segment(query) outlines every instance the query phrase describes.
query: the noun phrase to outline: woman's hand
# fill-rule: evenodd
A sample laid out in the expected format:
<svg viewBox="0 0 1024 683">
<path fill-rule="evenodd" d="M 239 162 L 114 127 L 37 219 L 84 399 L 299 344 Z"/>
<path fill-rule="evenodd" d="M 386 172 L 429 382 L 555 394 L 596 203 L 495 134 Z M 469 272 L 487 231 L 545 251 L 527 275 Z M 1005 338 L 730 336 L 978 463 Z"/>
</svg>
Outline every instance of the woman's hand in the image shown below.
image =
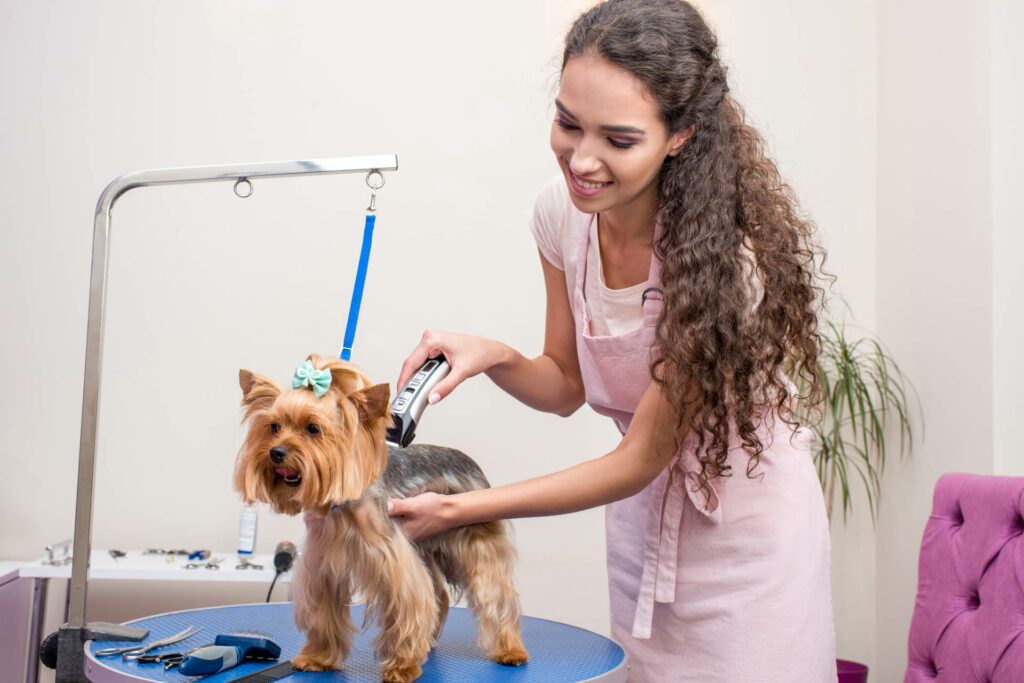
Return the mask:
<svg viewBox="0 0 1024 683">
<path fill-rule="evenodd" d="M 414 541 L 421 540 L 441 533 L 455 526 L 445 513 L 445 496 L 430 491 L 407 499 L 390 499 L 389 504 L 389 515 L 396 517 L 400 517 L 404 531 L 409 538 Z"/>
<path fill-rule="evenodd" d="M 498 342 L 480 337 L 428 330 L 423 333 L 420 341 L 404 362 L 397 385 L 400 390 L 413 374 L 429 358 L 443 354 L 452 370 L 435 388 L 427 400 L 432 404 L 444 398 L 457 386 L 466 379 L 486 371 L 501 361 L 503 352 L 507 347 Z"/>
</svg>

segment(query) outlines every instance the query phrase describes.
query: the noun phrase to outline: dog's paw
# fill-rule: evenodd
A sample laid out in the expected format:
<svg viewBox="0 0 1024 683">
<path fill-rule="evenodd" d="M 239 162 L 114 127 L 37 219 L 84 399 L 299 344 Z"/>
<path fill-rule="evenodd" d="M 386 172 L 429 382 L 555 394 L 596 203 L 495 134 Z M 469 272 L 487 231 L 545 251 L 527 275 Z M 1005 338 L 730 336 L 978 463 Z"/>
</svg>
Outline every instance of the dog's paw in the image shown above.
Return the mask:
<svg viewBox="0 0 1024 683">
<path fill-rule="evenodd" d="M 334 660 L 330 660 L 316 655 L 304 654 L 298 654 L 292 661 L 293 667 L 299 670 L 317 672 L 330 671 L 339 669 Z"/>
<path fill-rule="evenodd" d="M 420 677 L 422 670 L 419 664 L 403 665 L 398 665 L 382 670 L 382 679 L 383 683 L 410 683 Z"/>
<path fill-rule="evenodd" d="M 520 666 L 528 662 L 528 653 L 522 646 L 513 646 L 503 650 L 492 653 L 491 658 L 497 663 L 508 666 Z"/>
</svg>

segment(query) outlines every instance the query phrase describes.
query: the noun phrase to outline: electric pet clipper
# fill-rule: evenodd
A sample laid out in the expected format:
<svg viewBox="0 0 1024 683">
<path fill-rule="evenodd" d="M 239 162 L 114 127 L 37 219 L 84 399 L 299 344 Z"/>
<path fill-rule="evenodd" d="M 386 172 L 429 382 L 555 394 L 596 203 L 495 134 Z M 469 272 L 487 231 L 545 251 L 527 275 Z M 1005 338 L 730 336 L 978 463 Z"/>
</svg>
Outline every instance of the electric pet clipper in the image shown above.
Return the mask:
<svg viewBox="0 0 1024 683">
<path fill-rule="evenodd" d="M 427 360 L 401 390 L 391 404 L 393 426 L 387 431 L 387 443 L 397 447 L 406 447 L 414 440 L 416 428 L 428 403 L 428 398 L 436 385 L 449 374 L 450 366 L 442 355 Z"/>
<path fill-rule="evenodd" d="M 271 639 L 260 634 L 222 634 L 216 636 L 214 644 L 201 647 L 188 653 L 179 661 L 178 672 L 186 676 L 204 676 L 231 668 L 247 660 L 275 660 L 280 657 L 281 647 Z"/>
</svg>

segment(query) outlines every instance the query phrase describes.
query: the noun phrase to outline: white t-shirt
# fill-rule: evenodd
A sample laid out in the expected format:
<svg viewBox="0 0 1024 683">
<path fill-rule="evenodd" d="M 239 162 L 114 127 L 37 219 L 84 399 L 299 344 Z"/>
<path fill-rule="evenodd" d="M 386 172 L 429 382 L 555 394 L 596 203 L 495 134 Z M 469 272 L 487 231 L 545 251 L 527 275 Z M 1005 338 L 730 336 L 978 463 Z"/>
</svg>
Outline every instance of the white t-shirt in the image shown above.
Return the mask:
<svg viewBox="0 0 1024 683">
<path fill-rule="evenodd" d="M 590 336 L 615 336 L 627 333 L 639 328 L 643 322 L 642 295 L 648 283 L 642 282 L 623 289 L 610 289 L 605 285 L 595 215 L 581 212 L 572 202 L 563 176 L 559 174 L 551 179 L 538 194 L 530 222 L 530 227 L 541 254 L 553 265 L 564 272 L 570 299 L 575 286 L 576 268 L 580 231 L 583 222 L 589 222 L 590 237 L 587 258 L 587 271 L 591 275 L 585 279 L 584 297 L 591 322 Z M 763 288 L 755 269 L 753 252 L 745 248 L 750 297 L 752 301 L 751 311 L 758 306 L 763 297 Z M 591 303 L 600 300 L 600 307 Z"/>
</svg>

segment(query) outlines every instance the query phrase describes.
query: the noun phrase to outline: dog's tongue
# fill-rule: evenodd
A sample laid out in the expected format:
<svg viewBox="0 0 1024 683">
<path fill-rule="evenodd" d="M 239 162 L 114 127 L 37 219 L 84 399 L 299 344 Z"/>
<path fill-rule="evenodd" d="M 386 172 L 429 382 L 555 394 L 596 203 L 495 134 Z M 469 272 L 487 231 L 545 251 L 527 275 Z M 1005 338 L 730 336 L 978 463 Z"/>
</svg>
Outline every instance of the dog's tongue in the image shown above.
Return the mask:
<svg viewBox="0 0 1024 683">
<path fill-rule="evenodd" d="M 298 471 L 291 468 L 279 467 L 275 469 L 275 473 L 283 477 L 289 478 L 293 478 L 299 475 Z"/>
</svg>

